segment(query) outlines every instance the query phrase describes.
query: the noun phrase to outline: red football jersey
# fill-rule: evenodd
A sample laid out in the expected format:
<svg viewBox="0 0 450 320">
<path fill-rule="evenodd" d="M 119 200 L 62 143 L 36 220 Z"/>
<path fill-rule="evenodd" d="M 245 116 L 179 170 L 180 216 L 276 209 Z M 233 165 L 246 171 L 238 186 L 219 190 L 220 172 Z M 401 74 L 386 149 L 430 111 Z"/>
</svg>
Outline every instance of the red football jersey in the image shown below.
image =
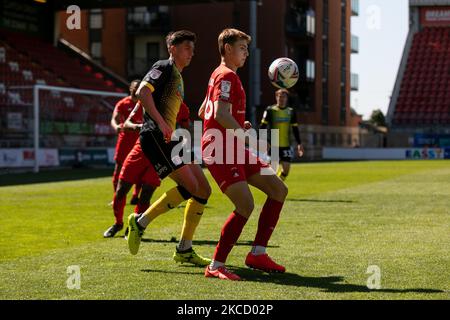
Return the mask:
<svg viewBox="0 0 450 320">
<path fill-rule="evenodd" d="M 136 141 L 139 137 L 139 132 L 133 131 L 129 131 L 125 132 L 121 131 L 118 135 L 116 150 L 115 159 L 123 163 L 126 157 L 133 147 Z M 124 123 L 134 108 L 136 103 L 132 101 L 131 97 L 125 97 L 116 104 L 115 109 L 120 115 L 120 123 Z M 132 118 L 133 123 L 143 123 L 143 109 L 141 106 L 137 111 Z"/>
<path fill-rule="evenodd" d="M 206 145 L 210 142 L 212 137 L 208 132 L 209 129 L 217 129 L 221 131 L 225 140 L 226 129 L 217 122 L 214 118 L 214 102 L 215 102 L 220 100 L 232 104 L 230 111 L 233 117 L 234 117 L 241 127 L 244 127 L 246 108 L 246 95 L 239 77 L 235 72 L 222 64 L 214 70 L 210 78 L 207 91 L 207 101 L 204 116 L 204 131 L 202 139 L 202 147 Z"/>
</svg>

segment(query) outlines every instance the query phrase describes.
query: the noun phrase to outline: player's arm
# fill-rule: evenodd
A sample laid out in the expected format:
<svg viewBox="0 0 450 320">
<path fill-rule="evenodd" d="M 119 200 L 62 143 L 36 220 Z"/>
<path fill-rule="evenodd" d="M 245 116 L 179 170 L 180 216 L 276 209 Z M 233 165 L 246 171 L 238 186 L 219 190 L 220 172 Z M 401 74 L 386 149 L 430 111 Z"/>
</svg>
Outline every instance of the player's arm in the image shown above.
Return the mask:
<svg viewBox="0 0 450 320">
<path fill-rule="evenodd" d="M 118 110 L 117 105 L 114 109 L 113 114 L 111 120 L 111 125 L 114 130 L 114 131 L 118 133 L 122 131 L 122 125 L 120 121 L 121 117 L 121 115 Z"/>
<path fill-rule="evenodd" d="M 129 116 L 126 120 L 123 125 L 123 129 L 126 131 L 138 131 L 142 128 L 142 124 L 140 123 L 134 123 L 132 120 L 134 116 L 141 107 L 139 103 L 137 103 L 133 109 Z"/>
<path fill-rule="evenodd" d="M 152 87 L 148 86 L 149 84 L 144 81 L 142 81 L 137 92 L 137 96 L 141 102 L 142 106 L 147 114 L 154 120 L 163 134 L 166 140 L 170 140 L 171 135 L 173 130 L 170 127 L 166 122 L 157 109 L 152 95 Z"/>
<path fill-rule="evenodd" d="M 198 115 L 200 119 L 204 120 L 204 115 L 206 106 L 207 98 L 205 98 L 200 107 L 198 111 Z"/>
<path fill-rule="evenodd" d="M 219 101 L 214 102 L 214 118 L 220 125 L 226 129 L 243 129 L 232 115 L 231 112 L 232 104 L 221 100 L 217 100 Z"/>
<path fill-rule="evenodd" d="M 169 141 L 173 131 L 161 115 L 157 109 L 153 97 L 152 93 L 163 89 L 170 77 L 172 70 L 172 65 L 160 63 L 156 62 L 151 69 L 144 77 L 140 84 L 136 94 L 140 101 L 146 113 L 154 120 L 161 131 L 166 141 Z"/>
<path fill-rule="evenodd" d="M 291 125 L 295 139 L 297 143 L 297 152 L 299 157 L 302 157 L 304 153 L 304 149 L 302 143 L 300 135 L 299 126 L 296 117 L 295 112 L 292 112 L 291 121 Z"/>
</svg>

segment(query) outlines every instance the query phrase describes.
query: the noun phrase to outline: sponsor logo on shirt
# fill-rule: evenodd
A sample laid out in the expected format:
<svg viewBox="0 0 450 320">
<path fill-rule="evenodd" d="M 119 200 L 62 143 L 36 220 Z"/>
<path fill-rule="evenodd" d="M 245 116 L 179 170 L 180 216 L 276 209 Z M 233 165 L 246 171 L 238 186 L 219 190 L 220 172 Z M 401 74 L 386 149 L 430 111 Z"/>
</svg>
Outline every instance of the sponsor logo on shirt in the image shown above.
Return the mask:
<svg viewBox="0 0 450 320">
<path fill-rule="evenodd" d="M 149 75 L 151 79 L 156 80 L 161 76 L 162 72 L 160 70 L 156 69 L 153 69 L 151 70 Z"/>
<path fill-rule="evenodd" d="M 231 87 L 231 83 L 230 81 L 222 80 L 221 83 L 221 97 L 224 98 L 229 98 L 230 96 Z"/>
</svg>

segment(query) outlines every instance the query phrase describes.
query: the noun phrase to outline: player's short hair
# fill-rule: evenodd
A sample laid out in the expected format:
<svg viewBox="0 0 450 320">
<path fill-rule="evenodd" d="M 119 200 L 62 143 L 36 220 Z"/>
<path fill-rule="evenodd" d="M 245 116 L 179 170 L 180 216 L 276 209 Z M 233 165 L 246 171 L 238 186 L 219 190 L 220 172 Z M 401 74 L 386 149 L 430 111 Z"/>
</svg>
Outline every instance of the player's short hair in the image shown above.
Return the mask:
<svg viewBox="0 0 450 320">
<path fill-rule="evenodd" d="M 282 94 L 283 93 L 285 93 L 288 97 L 290 93 L 289 90 L 288 90 L 284 88 L 280 88 L 282 89 L 278 89 L 275 93 L 276 93 L 276 96 L 278 96 Z"/>
<path fill-rule="evenodd" d="M 239 30 L 231 28 L 226 28 L 228 29 L 225 29 L 219 34 L 218 39 L 218 43 L 219 51 L 222 57 L 225 53 L 225 44 L 229 44 L 232 45 L 239 40 L 246 40 L 248 44 L 249 43 L 251 42 L 251 37 L 245 33 Z"/>
<path fill-rule="evenodd" d="M 166 37 L 166 41 L 167 47 L 168 49 L 171 45 L 175 46 L 187 40 L 188 41 L 196 42 L 196 34 L 188 30 L 178 30 L 180 31 L 170 32 Z"/>
<path fill-rule="evenodd" d="M 134 79 L 136 80 L 131 81 L 129 88 L 129 89 L 131 96 L 135 96 L 140 84 L 141 80 Z"/>
</svg>

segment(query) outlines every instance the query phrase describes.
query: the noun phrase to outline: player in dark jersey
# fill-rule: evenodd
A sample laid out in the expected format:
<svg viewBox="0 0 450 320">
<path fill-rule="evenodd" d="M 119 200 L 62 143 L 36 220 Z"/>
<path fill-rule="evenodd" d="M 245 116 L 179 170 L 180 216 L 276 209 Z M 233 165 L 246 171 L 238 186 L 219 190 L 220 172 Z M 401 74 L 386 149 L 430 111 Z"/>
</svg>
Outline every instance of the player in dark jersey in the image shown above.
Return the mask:
<svg viewBox="0 0 450 320">
<path fill-rule="evenodd" d="M 116 221 L 122 221 L 126 202 L 126 196 L 131 189 L 133 184 L 142 184 L 142 190 L 138 202 L 134 209 L 134 213 L 138 214 L 147 210 L 150 205 L 151 198 L 156 188 L 160 186 L 160 181 L 159 177 L 155 171 L 153 166 L 143 152 L 140 143 L 139 138 L 135 145 L 125 160 L 121 170 L 118 183 L 113 202 L 113 210 Z M 141 131 L 142 123 L 136 121 L 134 116 L 137 112 L 142 113 L 142 107 L 138 102 L 135 107 L 123 125 L 125 129 L 133 131 Z M 190 122 L 190 114 L 189 109 L 183 102 L 177 117 L 177 122 L 183 129 L 188 129 Z M 123 228 L 123 224 L 119 224 L 115 223 L 103 233 L 105 238 L 112 238 Z M 125 235 L 128 233 L 125 230 Z"/>
<path fill-rule="evenodd" d="M 113 175 L 113 184 L 114 192 L 116 192 L 118 182 L 121 169 L 128 154 L 134 146 L 136 141 L 139 137 L 139 132 L 128 130 L 123 127 L 123 124 L 130 114 L 138 100 L 136 93 L 139 86 L 140 80 L 133 80 L 129 86 L 130 95 L 122 99 L 116 104 L 111 120 L 111 125 L 118 134 L 114 159 L 116 163 Z M 141 185 L 137 184 L 135 187 L 132 198 L 130 202 L 132 204 L 137 204 Z M 137 121 L 142 122 L 143 115 L 141 109 L 135 116 Z M 122 221 L 115 221 L 118 225 L 122 224 Z"/>
<path fill-rule="evenodd" d="M 128 154 L 121 168 L 119 179 L 114 196 L 112 207 L 115 219 L 115 223 L 103 233 L 105 238 L 113 238 L 123 227 L 123 216 L 126 203 L 126 196 L 131 189 L 133 184 L 142 186 L 140 196 L 133 212 L 138 213 L 145 211 L 149 207 L 151 198 L 155 190 L 160 184 L 160 180 L 153 167 L 142 152 L 139 139 L 137 139 L 133 148 Z M 123 124 L 123 129 L 132 132 L 139 132 L 143 122 L 142 109 L 141 103 L 136 103 L 134 108 L 126 120 Z M 136 114 L 141 114 L 137 118 Z"/>
<path fill-rule="evenodd" d="M 284 181 L 287 177 L 290 170 L 290 166 L 293 156 L 290 133 L 292 129 L 297 145 L 297 156 L 302 157 L 304 153 L 304 150 L 300 136 L 297 119 L 295 112 L 295 110 L 287 106 L 289 91 L 286 89 L 280 89 L 275 92 L 276 104 L 266 108 L 262 118 L 260 128 L 263 129 L 275 129 L 279 130 L 279 153 L 280 165 L 276 174 Z"/>
<path fill-rule="evenodd" d="M 161 179 L 170 176 L 178 185 L 165 193 L 162 197 L 152 204 L 149 209 L 137 217 L 133 213 L 129 217 L 128 247 L 132 254 L 137 254 L 144 229 L 159 215 L 178 206 L 181 202 L 188 200 L 185 211 L 184 223 L 182 232 L 184 241 L 177 246 L 175 254 L 180 262 L 189 262 L 199 265 L 208 265 L 210 260 L 197 255 L 192 248 L 192 238 L 211 192 L 209 184 L 200 166 L 195 164 L 185 164 L 179 155 L 172 156 L 172 150 L 179 142 L 170 140 L 175 127 L 176 118 L 184 96 L 184 85 L 181 73 L 190 63 L 194 53 L 195 34 L 189 31 L 183 30 L 168 34 L 166 39 L 168 51 L 170 55 L 169 59 L 156 62 L 141 82 L 137 94 L 145 110 L 144 122 L 140 135 L 141 146 L 144 153 L 149 159 Z"/>
<path fill-rule="evenodd" d="M 212 74 L 209 81 L 206 97 L 198 113 L 204 117 L 204 131 L 202 139 L 202 152 L 203 158 L 211 174 L 223 192 L 234 204 L 235 208 L 224 224 L 211 264 L 205 268 L 205 276 L 231 280 L 240 280 L 239 276 L 229 271 L 225 266 L 226 259 L 239 237 L 254 208 L 254 200 L 249 186 L 251 185 L 262 191 L 268 196 L 260 214 L 256 236 L 251 250 L 246 257 L 245 264 L 250 267 L 268 272 L 285 272 L 285 268 L 272 260 L 266 252 L 266 247 L 278 221 L 282 207 L 288 192 L 287 187 L 269 166 L 245 149 L 245 163 L 240 162 L 236 157 L 236 150 L 237 134 L 249 126 L 245 121 L 246 107 L 246 98 L 244 89 L 237 73 L 237 69 L 243 66 L 248 56 L 248 45 L 251 40 L 250 36 L 241 31 L 234 29 L 224 29 L 218 38 L 219 48 L 221 56 L 221 63 Z M 222 140 L 229 131 L 234 135 L 234 145 L 217 143 L 216 133 L 221 132 Z M 223 153 L 223 159 L 217 156 Z M 271 174 L 263 174 L 263 170 Z"/>
</svg>

